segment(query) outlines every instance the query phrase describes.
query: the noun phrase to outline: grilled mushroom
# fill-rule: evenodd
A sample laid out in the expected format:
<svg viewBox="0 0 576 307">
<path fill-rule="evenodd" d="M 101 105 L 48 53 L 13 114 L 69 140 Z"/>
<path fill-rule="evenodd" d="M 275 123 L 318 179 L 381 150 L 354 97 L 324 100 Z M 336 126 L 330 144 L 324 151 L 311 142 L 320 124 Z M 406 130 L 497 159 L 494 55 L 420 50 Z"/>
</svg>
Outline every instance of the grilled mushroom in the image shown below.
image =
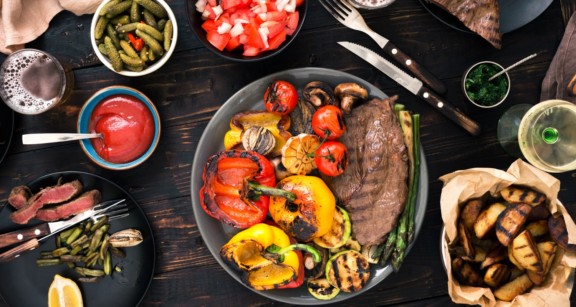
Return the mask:
<svg viewBox="0 0 576 307">
<path fill-rule="evenodd" d="M 340 103 L 340 108 L 342 108 L 345 113 L 350 113 L 352 108 L 354 104 L 364 101 L 368 98 L 368 91 L 363 87 L 356 83 L 351 82 L 347 83 L 342 83 L 337 86 L 334 91 L 335 96 L 337 97 Z"/>
<path fill-rule="evenodd" d="M 243 133 L 242 137 L 242 141 L 243 147 L 247 150 L 254 151 L 262 155 L 266 155 L 272 151 L 276 143 L 274 136 L 269 130 L 263 127 L 259 126 L 252 126 Z"/>
<path fill-rule="evenodd" d="M 336 105 L 336 102 L 332 88 L 329 84 L 321 81 L 312 81 L 305 85 L 303 92 L 303 95 L 308 102 L 312 103 L 315 107 L 319 107 L 325 105 Z"/>
</svg>

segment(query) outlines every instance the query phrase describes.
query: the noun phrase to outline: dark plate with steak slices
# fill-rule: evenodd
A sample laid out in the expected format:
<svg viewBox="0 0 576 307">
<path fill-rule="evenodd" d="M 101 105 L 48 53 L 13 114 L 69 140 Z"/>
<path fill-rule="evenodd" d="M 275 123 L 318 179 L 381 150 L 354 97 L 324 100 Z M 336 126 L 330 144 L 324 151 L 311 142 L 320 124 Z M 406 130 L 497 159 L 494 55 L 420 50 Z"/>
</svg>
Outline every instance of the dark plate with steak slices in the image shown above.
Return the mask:
<svg viewBox="0 0 576 307">
<path fill-rule="evenodd" d="M 203 238 L 208 248 L 216 260 L 231 276 L 243 285 L 239 275 L 228 267 L 222 260 L 219 254 L 220 249 L 236 231 L 207 215 L 202 209 L 199 198 L 199 191 L 203 183 L 201 178 L 204 166 L 210 156 L 224 149 L 223 142 L 224 135 L 230 128 L 229 123 L 232 116 L 238 112 L 250 110 L 263 110 L 264 106 L 262 98 L 266 87 L 274 80 L 278 79 L 288 81 L 295 85 L 301 97 L 301 91 L 309 81 L 323 81 L 333 86 L 346 82 L 355 82 L 367 88 L 371 97 L 382 98 L 388 97 L 383 92 L 368 82 L 350 74 L 334 70 L 319 68 L 301 68 L 281 72 L 270 75 L 253 82 L 241 89 L 224 103 L 208 124 L 199 142 L 192 166 L 191 183 L 191 191 L 194 215 Z M 281 302 L 302 305 L 319 305 L 343 301 L 360 294 L 375 286 L 383 280 L 393 272 L 390 265 L 382 266 L 372 265 L 372 277 L 366 286 L 360 291 L 353 293 L 341 293 L 330 301 L 317 300 L 308 293 L 305 285 L 295 289 L 270 290 L 266 291 L 254 291 L 263 296 Z M 428 189 L 428 176 L 426 163 L 424 155 L 421 150 L 421 161 L 418 197 L 416 205 L 415 228 L 416 235 L 420 231 L 426 208 Z"/>
<path fill-rule="evenodd" d="M 61 177 L 64 183 L 78 179 L 84 185 L 84 191 L 91 189 L 97 189 L 102 193 L 102 201 L 125 198 L 130 209 L 130 216 L 111 221 L 109 233 L 129 228 L 135 228 L 141 231 L 144 239 L 142 243 L 134 247 L 125 248 L 126 255 L 124 259 L 113 259 L 113 265 L 118 264 L 122 267 L 122 272 L 116 272 L 94 283 L 83 283 L 78 281 L 79 275 L 64 264 L 45 267 L 38 267 L 35 262 L 39 257 L 41 251 L 49 251 L 55 249 L 55 239 L 51 237 L 45 240 L 38 249 L 23 254 L 18 258 L 6 263 L 0 263 L 0 295 L 9 306 L 46 306 L 48 301 L 48 289 L 56 273 L 75 280 L 78 284 L 82 293 L 85 306 L 135 306 L 140 303 L 150 285 L 153 276 L 155 264 L 155 246 L 151 228 L 145 214 L 131 195 L 114 183 L 100 176 L 82 172 L 69 171 L 55 173 L 43 176 L 27 184 L 31 189 L 33 193 L 44 187 L 55 185 Z M 17 225 L 11 222 L 10 215 L 14 210 L 10 205 L 6 204 L 0 211 L 0 234 L 41 223 L 34 218 L 26 225 Z"/>
<path fill-rule="evenodd" d="M 548 6 L 552 3 L 552 0 L 499 0 L 500 22 L 500 32 L 503 34 L 513 31 L 527 24 L 537 18 L 540 14 L 544 12 Z M 472 33 L 462 22 L 443 9 L 427 0 L 419 0 L 426 10 L 440 21 L 445 24 L 454 29 L 464 32 Z"/>
<path fill-rule="evenodd" d="M 7 153 L 10 146 L 11 141 L 13 133 L 14 125 L 14 112 L 2 102 L 0 105 L 0 163 L 2 162 Z"/>
</svg>

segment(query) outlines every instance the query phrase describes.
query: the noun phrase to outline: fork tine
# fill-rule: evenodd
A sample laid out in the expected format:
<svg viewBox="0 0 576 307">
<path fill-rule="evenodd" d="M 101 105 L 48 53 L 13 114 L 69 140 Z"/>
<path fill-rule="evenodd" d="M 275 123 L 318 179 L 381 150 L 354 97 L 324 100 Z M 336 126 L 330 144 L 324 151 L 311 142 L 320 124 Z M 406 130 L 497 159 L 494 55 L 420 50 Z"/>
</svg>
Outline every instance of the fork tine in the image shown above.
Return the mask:
<svg viewBox="0 0 576 307">
<path fill-rule="evenodd" d="M 337 10 L 337 4 L 334 4 L 333 1 L 327 0 L 319 0 L 320 4 L 335 18 L 339 21 L 343 22 L 346 16 L 341 10 L 341 8 Z"/>
<path fill-rule="evenodd" d="M 339 2 L 347 8 L 349 12 L 353 12 L 357 10 L 347 1 L 349 0 L 340 0 L 337 2 Z"/>
</svg>

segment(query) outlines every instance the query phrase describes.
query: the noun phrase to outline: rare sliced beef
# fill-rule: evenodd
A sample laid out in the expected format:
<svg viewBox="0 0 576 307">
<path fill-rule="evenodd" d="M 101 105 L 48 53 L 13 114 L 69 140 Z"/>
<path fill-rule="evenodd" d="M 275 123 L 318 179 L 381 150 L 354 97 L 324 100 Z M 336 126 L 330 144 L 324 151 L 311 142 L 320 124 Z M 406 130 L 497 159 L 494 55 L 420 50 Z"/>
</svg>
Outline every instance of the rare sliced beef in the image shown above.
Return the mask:
<svg viewBox="0 0 576 307">
<path fill-rule="evenodd" d="M 456 17 L 462 22 L 471 30 L 481 36 L 493 45 L 495 48 L 500 49 L 502 37 L 500 30 L 500 15 L 499 11 L 498 0 L 430 0 L 428 1 L 441 7 Z"/>
<path fill-rule="evenodd" d="M 45 188 L 41 190 L 29 199 L 27 204 L 23 207 L 12 213 L 10 217 L 13 222 L 19 224 L 25 224 L 33 218 L 34 218 L 39 209 L 46 205 L 53 204 L 57 204 L 68 201 L 80 193 L 83 187 L 81 182 L 75 179 L 74 181 L 57 185 L 55 186 Z"/>
<path fill-rule="evenodd" d="M 28 187 L 24 185 L 20 186 L 17 186 L 12 189 L 9 195 L 7 200 L 10 205 L 16 209 L 19 209 L 25 206 L 32 195 L 32 193 Z"/>
<path fill-rule="evenodd" d="M 83 212 L 90 209 L 100 202 L 101 198 L 101 193 L 97 190 L 92 190 L 84 193 L 78 197 L 72 200 L 65 203 L 61 204 L 48 208 L 43 208 L 37 211 L 36 215 L 36 219 L 49 222 L 64 219 Z"/>
<path fill-rule="evenodd" d="M 357 107 L 346 117 L 347 131 L 339 140 L 347 146 L 349 153 L 349 166 L 342 175 L 325 179 L 341 205 L 349 211 L 353 230 L 353 236 L 363 245 L 381 244 L 396 224 L 399 216 L 403 211 L 408 191 L 408 156 L 401 128 L 393 108 L 397 96 L 383 100 L 375 99 Z"/>
</svg>

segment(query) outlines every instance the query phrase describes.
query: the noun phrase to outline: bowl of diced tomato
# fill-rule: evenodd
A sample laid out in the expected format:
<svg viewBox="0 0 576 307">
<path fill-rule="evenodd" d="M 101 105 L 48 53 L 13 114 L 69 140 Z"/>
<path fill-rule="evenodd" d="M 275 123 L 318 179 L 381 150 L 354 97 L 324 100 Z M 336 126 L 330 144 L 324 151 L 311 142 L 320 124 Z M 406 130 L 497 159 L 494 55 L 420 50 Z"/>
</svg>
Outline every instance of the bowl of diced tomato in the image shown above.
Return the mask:
<svg viewBox="0 0 576 307">
<path fill-rule="evenodd" d="M 188 15 L 191 26 L 198 38 L 208 49 L 225 58 L 238 61 L 256 61 L 271 57 L 279 53 L 289 45 L 295 38 L 303 24 L 306 15 L 308 0 L 188 0 Z"/>
</svg>

